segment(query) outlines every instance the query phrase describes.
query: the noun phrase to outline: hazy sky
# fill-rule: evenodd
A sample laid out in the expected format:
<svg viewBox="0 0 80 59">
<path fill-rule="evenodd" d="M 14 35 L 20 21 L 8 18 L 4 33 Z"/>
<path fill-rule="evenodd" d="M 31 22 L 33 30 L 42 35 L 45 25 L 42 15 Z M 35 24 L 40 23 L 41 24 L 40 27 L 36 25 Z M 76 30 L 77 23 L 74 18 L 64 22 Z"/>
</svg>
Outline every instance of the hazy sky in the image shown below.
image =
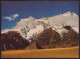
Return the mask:
<svg viewBox="0 0 80 59">
<path fill-rule="evenodd" d="M 33 16 L 35 18 L 48 17 L 53 16 L 64 13 L 70 11 L 70 12 L 74 12 L 79 15 L 79 2 L 77 1 L 52 1 L 46 2 L 48 1 L 44 2 L 45 1 L 38 2 L 34 1 L 36 2 L 32 1 L 33 2 L 29 1 L 15 1 L 17 2 L 13 1 L 2 1 L 1 4 L 1 29 L 3 30 L 4 29 L 8 29 L 14 27 L 18 21 L 20 21 L 21 18 L 28 18 L 29 16 Z"/>
</svg>

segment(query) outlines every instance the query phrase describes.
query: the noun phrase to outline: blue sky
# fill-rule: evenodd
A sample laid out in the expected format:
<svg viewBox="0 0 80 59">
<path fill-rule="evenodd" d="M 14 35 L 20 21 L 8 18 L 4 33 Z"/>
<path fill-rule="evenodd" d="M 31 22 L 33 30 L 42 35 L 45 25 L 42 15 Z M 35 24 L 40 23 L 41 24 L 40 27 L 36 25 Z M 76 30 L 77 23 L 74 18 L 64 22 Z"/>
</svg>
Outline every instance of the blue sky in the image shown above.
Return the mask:
<svg viewBox="0 0 80 59">
<path fill-rule="evenodd" d="M 47 2 L 43 1 L 39 2 L 40 1 L 15 1 L 17 2 L 13 1 L 2 1 L 1 4 L 1 30 L 5 29 L 9 29 L 15 26 L 18 21 L 20 21 L 21 18 L 28 18 L 29 16 L 33 16 L 35 18 L 48 17 L 53 16 L 64 13 L 69 12 L 67 11 L 74 12 L 79 15 L 79 2 L 77 1 L 51 1 Z"/>
</svg>

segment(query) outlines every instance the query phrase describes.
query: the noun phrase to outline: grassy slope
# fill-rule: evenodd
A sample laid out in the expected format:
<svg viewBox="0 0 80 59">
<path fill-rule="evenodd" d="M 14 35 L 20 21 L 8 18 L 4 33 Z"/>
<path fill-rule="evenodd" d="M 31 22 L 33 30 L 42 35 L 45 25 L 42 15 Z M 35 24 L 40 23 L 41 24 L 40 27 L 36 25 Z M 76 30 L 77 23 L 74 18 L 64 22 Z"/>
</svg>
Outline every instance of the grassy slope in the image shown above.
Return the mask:
<svg viewBox="0 0 80 59">
<path fill-rule="evenodd" d="M 48 49 L 44 49 L 40 50 L 42 49 L 36 50 L 14 50 L 6 51 L 2 51 L 2 58 L 79 58 L 79 47 L 72 47 L 70 48 L 62 48 Z"/>
</svg>

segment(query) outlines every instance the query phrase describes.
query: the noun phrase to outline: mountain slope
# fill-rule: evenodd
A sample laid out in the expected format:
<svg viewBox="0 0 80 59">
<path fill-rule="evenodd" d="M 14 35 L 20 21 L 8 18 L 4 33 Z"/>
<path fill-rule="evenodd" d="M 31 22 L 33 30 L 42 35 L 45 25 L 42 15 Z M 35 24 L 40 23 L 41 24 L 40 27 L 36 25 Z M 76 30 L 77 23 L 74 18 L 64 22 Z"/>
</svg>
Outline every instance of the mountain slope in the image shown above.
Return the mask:
<svg viewBox="0 0 80 59">
<path fill-rule="evenodd" d="M 1 50 L 12 50 L 23 49 L 29 45 L 29 42 L 18 33 L 14 31 L 10 31 L 10 32 L 5 33 L 1 35 Z"/>
<path fill-rule="evenodd" d="M 9 31 L 15 31 L 19 32 L 22 37 L 30 41 L 31 43 L 31 39 L 32 39 L 36 36 L 37 37 L 44 29 L 48 28 L 52 27 L 51 28 L 57 32 L 62 36 L 61 33 L 63 31 L 67 32 L 68 31 L 64 28 L 63 27 L 63 26 L 68 25 L 72 27 L 75 31 L 79 33 L 79 16 L 77 14 L 69 12 L 66 12 L 66 13 L 54 16 L 50 17 L 45 17 L 38 19 L 33 18 L 35 17 L 30 16 L 29 18 L 21 19 L 16 25 L 13 29 L 6 29 L 0 32 L 5 33 Z"/>
</svg>

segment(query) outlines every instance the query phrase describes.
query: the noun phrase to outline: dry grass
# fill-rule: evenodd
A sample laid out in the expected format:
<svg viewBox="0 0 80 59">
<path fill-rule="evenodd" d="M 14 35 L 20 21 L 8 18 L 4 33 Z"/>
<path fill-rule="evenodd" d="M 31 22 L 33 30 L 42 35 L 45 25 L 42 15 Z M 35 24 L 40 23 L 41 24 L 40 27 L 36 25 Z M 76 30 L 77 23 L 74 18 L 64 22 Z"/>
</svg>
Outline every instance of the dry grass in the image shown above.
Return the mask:
<svg viewBox="0 0 80 59">
<path fill-rule="evenodd" d="M 2 56 L 2 58 L 79 58 L 79 47 L 72 47 L 68 48 L 60 48 L 50 49 L 46 49 L 32 50 L 17 50 L 3 51 L 1 52 Z"/>
</svg>

